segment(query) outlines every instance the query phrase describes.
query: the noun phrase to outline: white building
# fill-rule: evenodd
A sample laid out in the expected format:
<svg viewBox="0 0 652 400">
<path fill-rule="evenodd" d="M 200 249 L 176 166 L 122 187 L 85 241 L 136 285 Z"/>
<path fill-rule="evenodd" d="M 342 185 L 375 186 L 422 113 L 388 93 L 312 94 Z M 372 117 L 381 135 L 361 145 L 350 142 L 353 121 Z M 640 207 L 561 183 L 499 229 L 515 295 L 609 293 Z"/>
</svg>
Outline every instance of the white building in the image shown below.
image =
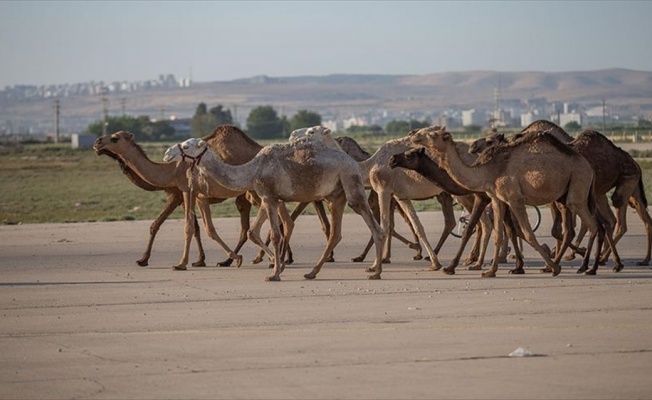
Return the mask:
<svg viewBox="0 0 652 400">
<path fill-rule="evenodd" d="M 468 110 L 462 110 L 462 126 L 469 126 L 474 125 L 483 127 L 486 123 L 486 118 L 484 114 L 479 112 L 475 109 Z"/>
</svg>

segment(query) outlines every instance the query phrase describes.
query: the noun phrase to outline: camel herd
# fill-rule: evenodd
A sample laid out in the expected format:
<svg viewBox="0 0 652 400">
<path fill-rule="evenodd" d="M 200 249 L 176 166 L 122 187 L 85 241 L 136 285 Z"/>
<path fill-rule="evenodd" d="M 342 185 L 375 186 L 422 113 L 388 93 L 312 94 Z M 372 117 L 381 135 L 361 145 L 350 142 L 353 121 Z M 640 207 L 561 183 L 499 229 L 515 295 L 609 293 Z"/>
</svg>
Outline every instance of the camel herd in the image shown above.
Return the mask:
<svg viewBox="0 0 652 400">
<path fill-rule="evenodd" d="M 347 205 L 362 217 L 371 234 L 369 244 L 355 261 L 363 261 L 371 247 L 375 249 L 375 260 L 367 270 L 369 279 L 381 279 L 382 264 L 390 261 L 392 236 L 416 250 L 415 259 L 422 259 L 422 249 L 428 254 L 431 270 L 443 269 L 437 255 L 456 224 L 453 212 L 453 198 L 472 214 L 456 255 L 443 271 L 447 274 L 454 274 L 470 238 L 476 232 L 474 244 L 464 264 L 474 271 L 482 269 L 491 231 L 494 238 L 494 253 L 489 269 L 482 272 L 482 276 L 495 278 L 499 262 L 503 262 L 506 238 L 511 239 L 517 263 L 510 273 L 525 273 L 518 238 L 522 238 L 540 254 L 546 265 L 542 272 L 560 273 L 560 263 L 569 247 L 565 260 L 584 252 L 579 273 L 594 275 L 611 254 L 616 272 L 623 268 L 616 246 L 627 230 L 626 217 L 627 205 L 633 207 L 644 223 L 648 238 L 647 255 L 638 265 L 649 265 L 652 242 L 652 221 L 648 213 L 640 168 L 634 159 L 598 132 L 588 130 L 573 138 L 555 124 L 543 120 L 535 122 L 519 133 L 508 137 L 495 133 L 470 144 L 455 140 L 445 127 L 432 126 L 415 130 L 400 138 L 387 141 L 373 154 L 366 153 L 351 137 L 333 138 L 329 129 L 319 126 L 294 130 L 288 142 L 263 147 L 234 125 L 222 125 L 205 138 L 191 138 L 166 150 L 163 162 L 152 161 L 135 141 L 133 134 L 122 131 L 98 138 L 93 146 L 96 154 L 109 156 L 118 162 L 124 174 L 137 186 L 148 191 L 164 190 L 167 195 L 166 205 L 150 227 L 150 238 L 143 256 L 136 262 L 141 266 L 148 265 L 154 239 L 161 225 L 176 208 L 183 204 L 185 212 L 184 249 L 175 269 L 186 270 L 193 236 L 198 246 L 198 260 L 192 266 L 206 266 L 195 207 L 200 210 L 205 232 L 223 248 L 228 258 L 218 266 L 241 265 L 243 256 L 237 254 L 248 238 L 262 249 L 253 262 L 261 262 L 266 254 L 273 262 L 273 273 L 265 279 L 278 282 L 285 266 L 293 262 L 290 243 L 295 219 L 311 202 L 315 208 L 327 240 L 323 253 L 306 279 L 314 279 L 327 261 L 333 261 L 333 252 L 342 236 L 342 218 Z M 233 197 L 240 215 L 241 229 L 238 242 L 232 250 L 217 234 L 211 215 L 210 205 Z M 438 244 L 432 248 L 412 201 L 434 198 L 440 202 L 445 221 Z M 552 236 L 558 241 L 552 251 L 538 241 L 527 218 L 525 205 L 549 205 L 553 216 Z M 394 210 L 401 214 L 412 230 L 414 238 L 410 241 L 394 231 Z M 261 229 L 268 220 L 270 229 L 267 241 L 261 238 Z M 587 230 L 590 234 L 585 249 L 579 246 Z M 252 205 L 258 210 L 254 222 L 249 224 Z M 611 201 L 617 213 L 613 214 L 606 195 L 612 190 Z M 285 207 L 288 202 L 298 203 L 292 213 Z M 489 203 L 493 209 L 493 219 L 484 211 Z M 330 221 L 326 215 L 323 201 L 329 205 Z M 576 220 L 582 223 L 576 238 Z M 593 264 L 589 266 L 593 246 Z"/>
</svg>

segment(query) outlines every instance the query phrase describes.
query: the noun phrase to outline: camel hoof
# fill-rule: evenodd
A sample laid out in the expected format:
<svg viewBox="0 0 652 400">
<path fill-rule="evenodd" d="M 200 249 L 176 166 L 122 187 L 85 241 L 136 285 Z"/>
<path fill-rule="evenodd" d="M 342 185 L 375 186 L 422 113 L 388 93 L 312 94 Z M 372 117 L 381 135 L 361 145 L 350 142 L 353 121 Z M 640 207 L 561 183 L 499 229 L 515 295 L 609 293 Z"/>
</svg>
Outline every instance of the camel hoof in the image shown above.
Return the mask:
<svg viewBox="0 0 652 400">
<path fill-rule="evenodd" d="M 481 274 L 482 277 L 492 278 L 496 277 L 496 275 L 495 271 L 486 271 Z"/>
<path fill-rule="evenodd" d="M 624 266 L 621 262 L 621 264 L 619 264 L 615 266 L 614 265 L 613 272 L 618 272 L 623 271 L 621 270 L 625 267 Z"/>
<path fill-rule="evenodd" d="M 569 254 L 563 257 L 563 260 L 566 261 L 571 261 L 575 259 L 575 255 L 576 254 L 572 253 L 570 254 Z"/>
<path fill-rule="evenodd" d="M 285 262 L 286 265 L 290 265 L 293 264 L 294 261 L 291 257 L 289 260 L 288 258 Z"/>
<path fill-rule="evenodd" d="M 279 276 L 273 275 L 265 278 L 265 281 L 270 282 L 276 281 L 280 281 L 281 280 Z"/>
<path fill-rule="evenodd" d="M 312 280 L 316 278 L 316 274 L 315 274 L 311 272 L 311 273 L 308 274 L 304 274 L 304 278 L 310 280 Z"/>
<path fill-rule="evenodd" d="M 508 274 L 520 275 L 525 274 L 525 272 L 523 268 L 516 268 L 509 270 Z"/>
<path fill-rule="evenodd" d="M 262 262 L 263 258 L 261 257 L 257 257 L 252 260 L 252 264 L 254 264 L 254 265 Z"/>
<path fill-rule="evenodd" d="M 557 265 L 555 265 L 552 270 L 552 275 L 553 277 L 559 275 L 561 271 L 561 267 Z"/>
<path fill-rule="evenodd" d="M 602 266 L 606 265 L 607 260 L 605 259 L 600 259 L 598 264 Z"/>
<path fill-rule="evenodd" d="M 577 274 L 581 274 L 586 272 L 588 269 L 588 267 L 583 267 L 579 268 L 576 272 Z"/>
<path fill-rule="evenodd" d="M 332 256 L 330 257 L 325 261 L 328 262 L 335 262 L 334 256 L 333 258 Z"/>
<path fill-rule="evenodd" d="M 369 267 L 365 269 L 365 272 L 369 273 L 373 273 L 377 271 L 377 267 Z"/>
<path fill-rule="evenodd" d="M 368 278 L 370 280 L 380 280 L 381 278 L 380 274 L 372 274 L 374 275 L 369 275 Z"/>
<path fill-rule="evenodd" d="M 472 265 L 467 268 L 467 269 L 471 271 L 475 271 L 482 270 L 482 266 L 480 265 Z"/>
<path fill-rule="evenodd" d="M 414 256 L 413 255 L 413 260 L 422 260 L 423 258 L 423 256 L 419 254 Z"/>
<path fill-rule="evenodd" d="M 136 264 L 142 267 L 148 266 L 148 260 L 139 260 L 135 262 L 138 263 Z"/>
<path fill-rule="evenodd" d="M 448 275 L 454 275 L 455 273 L 455 268 L 447 267 L 443 269 L 443 272 Z"/>
<path fill-rule="evenodd" d="M 391 259 L 389 258 L 384 258 L 382 261 L 383 264 L 391 264 Z"/>
<path fill-rule="evenodd" d="M 352 262 L 362 262 L 364 261 L 364 257 L 356 257 L 351 259 Z"/>
<path fill-rule="evenodd" d="M 219 267 L 229 267 L 232 265 L 233 259 L 231 258 L 229 258 L 224 261 L 220 262 L 218 262 L 216 266 Z"/>
<path fill-rule="evenodd" d="M 242 256 L 238 255 L 235 259 L 235 264 L 236 268 L 240 268 L 242 264 L 243 258 Z"/>
<path fill-rule="evenodd" d="M 590 269 L 583 274 L 588 275 L 592 276 L 597 274 L 597 271 L 595 269 Z"/>
<path fill-rule="evenodd" d="M 554 271 L 549 267 L 546 267 L 541 269 L 540 268 L 540 273 L 550 273 Z"/>
<path fill-rule="evenodd" d="M 190 264 L 194 267 L 206 267 L 206 265 L 204 261 L 197 261 Z"/>
<path fill-rule="evenodd" d="M 182 271 L 188 270 L 187 269 L 186 265 L 177 265 L 172 267 L 174 268 L 172 269 Z"/>
<path fill-rule="evenodd" d="M 442 269 L 442 265 L 438 263 L 436 265 L 432 265 L 429 269 L 431 271 L 437 271 L 441 269 Z"/>
<path fill-rule="evenodd" d="M 644 261 L 637 262 L 636 265 L 639 266 L 649 266 L 649 260 L 642 260 Z"/>
<path fill-rule="evenodd" d="M 464 261 L 463 266 L 471 266 L 475 264 L 479 260 L 475 259 L 469 260 Z"/>
</svg>

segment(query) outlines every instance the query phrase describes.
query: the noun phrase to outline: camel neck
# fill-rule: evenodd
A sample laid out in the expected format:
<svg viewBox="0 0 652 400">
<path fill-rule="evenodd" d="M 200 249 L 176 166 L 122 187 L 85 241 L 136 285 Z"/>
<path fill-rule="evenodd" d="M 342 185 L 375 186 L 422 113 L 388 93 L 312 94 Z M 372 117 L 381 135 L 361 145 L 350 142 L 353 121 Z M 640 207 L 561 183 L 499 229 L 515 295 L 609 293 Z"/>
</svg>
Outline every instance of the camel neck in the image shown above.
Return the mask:
<svg viewBox="0 0 652 400">
<path fill-rule="evenodd" d="M 150 184 L 159 187 L 175 187 L 176 183 L 174 178 L 175 174 L 176 166 L 174 163 L 157 163 L 152 161 L 145 155 L 135 149 L 122 155 L 122 157 L 125 162 L 141 179 Z"/>
<path fill-rule="evenodd" d="M 482 167 L 473 167 L 466 164 L 462 159 L 457 148 L 453 142 L 451 145 L 447 146 L 445 153 L 442 154 L 441 159 L 441 165 L 448 173 L 453 180 L 462 187 L 468 190 L 478 192 L 485 192 L 485 185 L 490 181 L 486 179 L 480 174 Z"/>
</svg>

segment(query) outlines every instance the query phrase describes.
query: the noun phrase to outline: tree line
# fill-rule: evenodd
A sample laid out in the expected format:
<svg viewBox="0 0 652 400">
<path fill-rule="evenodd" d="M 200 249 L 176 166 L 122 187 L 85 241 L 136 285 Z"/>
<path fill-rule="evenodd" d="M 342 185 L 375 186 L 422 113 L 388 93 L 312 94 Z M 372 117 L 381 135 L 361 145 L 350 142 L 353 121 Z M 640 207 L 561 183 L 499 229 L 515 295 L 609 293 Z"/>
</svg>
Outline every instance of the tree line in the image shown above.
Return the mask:
<svg viewBox="0 0 652 400">
<path fill-rule="evenodd" d="M 255 107 L 249 114 L 246 120 L 247 132 L 253 139 L 270 139 L 287 138 L 293 130 L 322 124 L 322 118 L 319 113 L 308 110 L 300 110 L 289 118 L 285 116 L 279 116 L 275 109 L 269 105 Z M 87 133 L 98 136 L 123 130 L 133 133 L 137 140 L 150 140 L 154 141 L 174 139 L 176 134 L 174 127 L 166 120 L 152 121 L 149 116 L 140 116 L 136 117 L 123 115 L 125 116 L 107 117 L 106 121 L 100 120 L 94 122 L 87 127 Z M 209 134 L 219 125 L 235 123 L 231 110 L 225 108 L 219 104 L 209 109 L 204 102 L 198 104 L 190 123 L 192 137 L 200 137 Z M 424 127 L 430 124 L 426 121 L 409 120 L 411 121 L 394 120 L 387 123 L 384 128 L 378 125 L 364 126 L 351 126 L 345 131 L 350 134 L 381 134 L 385 133 L 393 135 L 407 132 L 412 129 Z"/>
</svg>

